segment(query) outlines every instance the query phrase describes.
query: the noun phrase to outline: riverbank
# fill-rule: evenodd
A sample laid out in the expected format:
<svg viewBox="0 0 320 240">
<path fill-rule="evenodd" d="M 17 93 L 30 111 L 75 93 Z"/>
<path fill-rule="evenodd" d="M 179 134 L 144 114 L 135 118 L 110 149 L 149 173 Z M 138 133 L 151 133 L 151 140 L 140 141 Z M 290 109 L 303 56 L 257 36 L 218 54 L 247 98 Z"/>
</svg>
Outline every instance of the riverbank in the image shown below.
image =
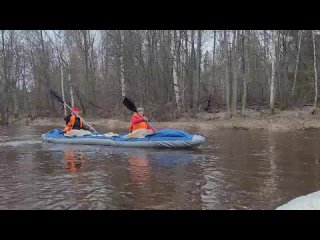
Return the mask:
<svg viewBox="0 0 320 240">
<path fill-rule="evenodd" d="M 281 111 L 276 109 L 275 114 L 271 114 L 267 111 L 247 110 L 244 116 L 239 113 L 228 120 L 226 112 L 210 113 L 205 113 L 207 112 L 197 114 L 195 118 L 181 118 L 174 121 L 166 122 L 153 122 L 153 126 L 156 128 L 175 128 L 189 130 L 200 131 L 211 130 L 221 128 L 248 129 L 265 129 L 278 131 L 281 130 L 297 130 L 320 129 L 320 118 L 319 114 L 311 114 L 311 108 L 303 108 L 305 109 L 287 110 Z M 84 119 L 94 127 L 103 130 L 126 129 L 130 126 L 128 122 L 120 119 L 105 119 L 89 118 L 90 117 Z M 25 124 L 31 126 L 64 126 L 64 122 L 62 118 L 38 118 L 32 121 L 29 119 L 23 119 L 15 122 L 15 124 Z"/>
</svg>

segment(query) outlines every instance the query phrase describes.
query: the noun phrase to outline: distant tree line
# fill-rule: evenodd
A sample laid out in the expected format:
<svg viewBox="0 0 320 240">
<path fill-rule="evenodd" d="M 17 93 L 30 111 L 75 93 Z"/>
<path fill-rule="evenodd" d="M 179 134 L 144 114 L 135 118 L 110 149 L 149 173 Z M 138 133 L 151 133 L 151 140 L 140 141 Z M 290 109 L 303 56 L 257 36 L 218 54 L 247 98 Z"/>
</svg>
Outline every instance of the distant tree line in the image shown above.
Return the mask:
<svg viewBox="0 0 320 240">
<path fill-rule="evenodd" d="M 78 106 L 84 116 L 103 117 L 124 116 L 128 111 L 122 104 L 122 97 L 126 96 L 133 100 L 137 106 L 143 106 L 151 117 L 161 121 L 170 120 L 183 116 L 191 116 L 200 111 L 212 112 L 225 109 L 229 118 L 237 114 L 245 114 L 246 109 L 252 107 L 266 107 L 273 113 L 275 108 L 286 109 L 296 106 L 311 105 L 316 110 L 318 94 L 317 73 L 319 54 L 319 32 L 315 30 L 103 30 L 49 30 L 0 30 L 0 124 L 8 124 L 10 119 L 63 116 L 67 110 L 49 94 L 49 89 L 57 90 L 70 106 Z"/>
</svg>

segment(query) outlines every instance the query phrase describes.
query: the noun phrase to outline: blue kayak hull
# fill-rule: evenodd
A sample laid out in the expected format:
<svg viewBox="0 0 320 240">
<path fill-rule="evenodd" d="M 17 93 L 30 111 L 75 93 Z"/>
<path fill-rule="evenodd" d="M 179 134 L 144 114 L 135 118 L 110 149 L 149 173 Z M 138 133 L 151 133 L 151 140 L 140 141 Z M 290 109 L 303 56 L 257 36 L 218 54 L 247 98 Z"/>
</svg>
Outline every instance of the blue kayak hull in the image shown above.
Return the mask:
<svg viewBox="0 0 320 240">
<path fill-rule="evenodd" d="M 122 147 L 154 148 L 188 148 L 198 146 L 206 140 L 203 136 L 196 134 L 190 134 L 184 131 L 172 129 L 168 129 L 160 130 L 156 133 L 143 138 L 130 139 L 124 138 L 120 136 L 116 137 L 107 137 L 102 135 L 96 134 L 89 135 L 78 137 L 65 137 L 60 129 L 54 129 L 43 135 L 42 136 L 43 141 L 51 143 L 73 144 L 86 145 L 100 145 Z"/>
</svg>

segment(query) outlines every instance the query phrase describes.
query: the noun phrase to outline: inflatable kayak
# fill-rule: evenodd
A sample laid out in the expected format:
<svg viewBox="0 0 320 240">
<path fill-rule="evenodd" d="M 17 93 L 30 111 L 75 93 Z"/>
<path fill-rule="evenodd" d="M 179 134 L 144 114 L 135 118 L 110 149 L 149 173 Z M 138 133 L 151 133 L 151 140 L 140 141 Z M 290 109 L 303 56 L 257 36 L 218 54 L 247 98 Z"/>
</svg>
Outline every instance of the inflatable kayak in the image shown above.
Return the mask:
<svg viewBox="0 0 320 240">
<path fill-rule="evenodd" d="M 42 135 L 43 141 L 51 143 L 75 144 L 90 145 L 104 145 L 109 146 L 132 147 L 143 147 L 166 148 L 188 148 L 192 147 L 197 146 L 204 142 L 205 138 L 203 136 L 196 134 L 191 134 L 187 132 L 181 130 L 171 129 L 166 129 L 160 130 L 153 134 L 147 136 L 143 138 L 122 138 L 128 133 L 122 133 L 117 136 L 105 136 L 101 134 L 90 134 L 82 136 L 70 137 L 66 137 L 61 129 L 54 129 Z"/>
<path fill-rule="evenodd" d="M 275 209 L 278 210 L 320 210 L 320 191 L 316 191 L 318 192 L 314 192 L 307 195 L 298 197 L 281 206 Z"/>
</svg>

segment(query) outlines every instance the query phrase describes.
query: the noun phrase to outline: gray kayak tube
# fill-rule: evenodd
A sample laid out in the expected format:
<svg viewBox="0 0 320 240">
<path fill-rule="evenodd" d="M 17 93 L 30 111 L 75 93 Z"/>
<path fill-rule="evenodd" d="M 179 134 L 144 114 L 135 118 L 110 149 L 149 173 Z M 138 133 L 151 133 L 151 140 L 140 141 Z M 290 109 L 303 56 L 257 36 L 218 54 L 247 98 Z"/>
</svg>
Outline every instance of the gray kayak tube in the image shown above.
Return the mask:
<svg viewBox="0 0 320 240">
<path fill-rule="evenodd" d="M 320 191 L 318 191 L 306 195 L 295 198 L 275 209 L 278 210 L 320 210 Z"/>
<path fill-rule="evenodd" d="M 143 138 L 127 139 L 120 136 L 116 137 L 108 137 L 101 135 L 97 135 L 95 134 L 78 137 L 65 137 L 60 129 L 54 129 L 42 135 L 43 141 L 50 143 L 74 144 L 87 145 L 100 145 L 120 147 L 126 147 L 149 148 L 189 148 L 197 146 L 205 142 L 205 138 L 198 134 L 190 134 L 184 131 L 179 130 L 169 129 L 160 130 L 154 134 Z"/>
</svg>

